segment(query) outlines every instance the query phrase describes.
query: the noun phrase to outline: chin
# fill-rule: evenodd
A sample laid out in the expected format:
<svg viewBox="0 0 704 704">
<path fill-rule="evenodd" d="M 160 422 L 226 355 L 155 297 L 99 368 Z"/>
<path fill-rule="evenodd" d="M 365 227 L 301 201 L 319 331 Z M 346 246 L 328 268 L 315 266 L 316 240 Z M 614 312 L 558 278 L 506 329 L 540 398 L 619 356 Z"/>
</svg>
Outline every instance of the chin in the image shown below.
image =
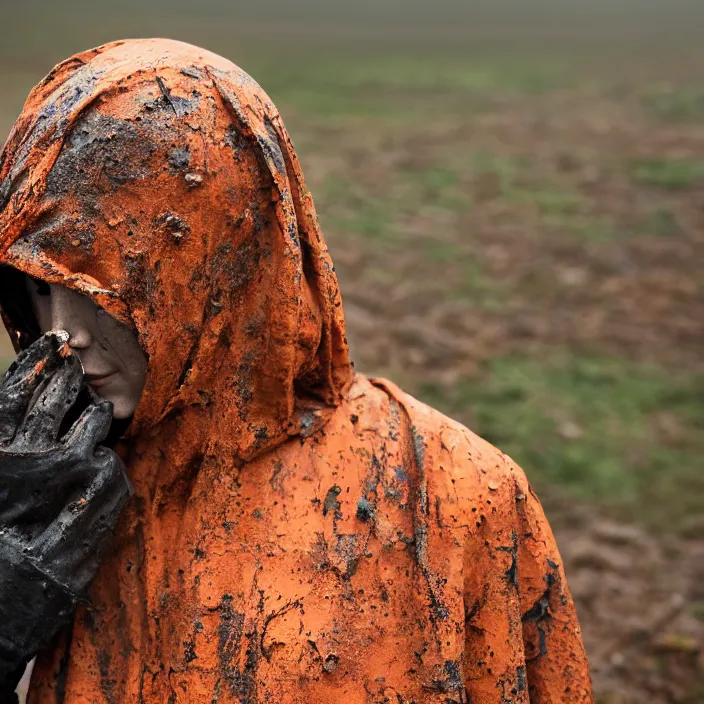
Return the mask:
<svg viewBox="0 0 704 704">
<path fill-rule="evenodd" d="M 117 404 L 113 401 L 113 418 L 115 419 L 122 420 L 130 418 L 134 414 L 134 409 L 131 405 L 125 404 Z"/>
<path fill-rule="evenodd" d="M 104 395 L 99 394 L 103 400 L 110 402 L 113 408 L 113 419 L 123 420 L 131 417 L 134 412 L 134 406 L 129 399 L 126 399 L 122 396 L 106 394 Z"/>
</svg>

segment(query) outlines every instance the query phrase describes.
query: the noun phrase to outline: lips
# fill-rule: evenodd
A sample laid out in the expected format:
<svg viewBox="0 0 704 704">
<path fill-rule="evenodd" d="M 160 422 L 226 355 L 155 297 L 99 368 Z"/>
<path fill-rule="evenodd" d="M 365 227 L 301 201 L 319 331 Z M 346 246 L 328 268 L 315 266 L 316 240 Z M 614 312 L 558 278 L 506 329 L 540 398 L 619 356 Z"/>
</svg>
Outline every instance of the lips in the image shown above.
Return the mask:
<svg viewBox="0 0 704 704">
<path fill-rule="evenodd" d="M 107 374 L 101 375 L 97 375 L 86 374 L 87 383 L 94 388 L 99 388 L 107 384 L 114 376 L 116 372 L 112 372 Z"/>
</svg>

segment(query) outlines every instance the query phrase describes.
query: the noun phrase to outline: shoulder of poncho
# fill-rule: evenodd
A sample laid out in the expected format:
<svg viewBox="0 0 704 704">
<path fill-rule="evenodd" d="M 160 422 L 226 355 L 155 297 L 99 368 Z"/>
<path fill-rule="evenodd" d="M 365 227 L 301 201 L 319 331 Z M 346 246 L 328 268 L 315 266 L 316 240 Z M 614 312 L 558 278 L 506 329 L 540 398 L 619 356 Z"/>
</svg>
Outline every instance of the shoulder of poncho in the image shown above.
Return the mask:
<svg viewBox="0 0 704 704">
<path fill-rule="evenodd" d="M 492 497 L 494 505 L 506 502 L 512 503 L 519 497 L 532 490 L 524 472 L 510 457 L 463 425 L 415 398 L 386 379 L 372 378 L 369 383 L 401 406 L 406 413 L 415 447 L 416 460 L 424 463 L 423 471 L 431 483 L 442 482 L 443 478 L 452 484 L 454 489 L 472 502 L 480 497 Z"/>
</svg>

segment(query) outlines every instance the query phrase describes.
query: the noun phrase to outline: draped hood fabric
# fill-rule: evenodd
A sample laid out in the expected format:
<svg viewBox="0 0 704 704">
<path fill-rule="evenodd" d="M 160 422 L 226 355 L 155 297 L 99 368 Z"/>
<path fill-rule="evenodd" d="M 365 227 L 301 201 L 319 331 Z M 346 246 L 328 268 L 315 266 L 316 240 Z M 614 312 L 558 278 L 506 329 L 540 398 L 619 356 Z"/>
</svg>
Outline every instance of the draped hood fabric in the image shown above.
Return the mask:
<svg viewBox="0 0 704 704">
<path fill-rule="evenodd" d="M 579 628 L 554 539 L 524 474 L 506 456 L 459 425 L 413 399 L 388 382 L 355 375 L 349 361 L 340 293 L 333 267 L 291 142 L 273 103 L 253 80 L 229 61 L 196 47 L 168 40 L 135 40 L 110 43 L 62 62 L 32 91 L 0 157 L 0 263 L 89 296 L 110 314 L 135 328 L 148 359 L 146 389 L 120 447 L 136 496 L 124 511 L 113 546 L 72 626 L 52 651 L 40 655 L 28 696 L 31 704 L 210 702 L 351 702 L 591 702 L 589 677 Z M 30 332 L 6 309 L 2 316 L 18 349 L 32 342 Z"/>
</svg>

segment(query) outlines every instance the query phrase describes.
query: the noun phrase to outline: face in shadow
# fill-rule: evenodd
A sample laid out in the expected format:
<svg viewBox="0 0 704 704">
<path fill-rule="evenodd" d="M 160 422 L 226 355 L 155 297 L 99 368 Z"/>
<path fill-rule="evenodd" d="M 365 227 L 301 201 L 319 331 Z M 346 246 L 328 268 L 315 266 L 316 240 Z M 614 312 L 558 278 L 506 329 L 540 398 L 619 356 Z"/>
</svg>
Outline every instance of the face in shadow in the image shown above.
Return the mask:
<svg viewBox="0 0 704 704">
<path fill-rule="evenodd" d="M 140 346 L 136 330 L 110 316 L 89 298 L 61 285 L 49 284 L 27 276 L 27 286 L 33 310 L 41 332 L 61 329 L 69 333 L 69 345 L 82 362 L 88 384 L 104 399 L 111 402 L 114 408 L 113 414 L 116 419 L 125 419 L 132 416 L 140 399 L 145 382 L 147 359 Z"/>
</svg>

